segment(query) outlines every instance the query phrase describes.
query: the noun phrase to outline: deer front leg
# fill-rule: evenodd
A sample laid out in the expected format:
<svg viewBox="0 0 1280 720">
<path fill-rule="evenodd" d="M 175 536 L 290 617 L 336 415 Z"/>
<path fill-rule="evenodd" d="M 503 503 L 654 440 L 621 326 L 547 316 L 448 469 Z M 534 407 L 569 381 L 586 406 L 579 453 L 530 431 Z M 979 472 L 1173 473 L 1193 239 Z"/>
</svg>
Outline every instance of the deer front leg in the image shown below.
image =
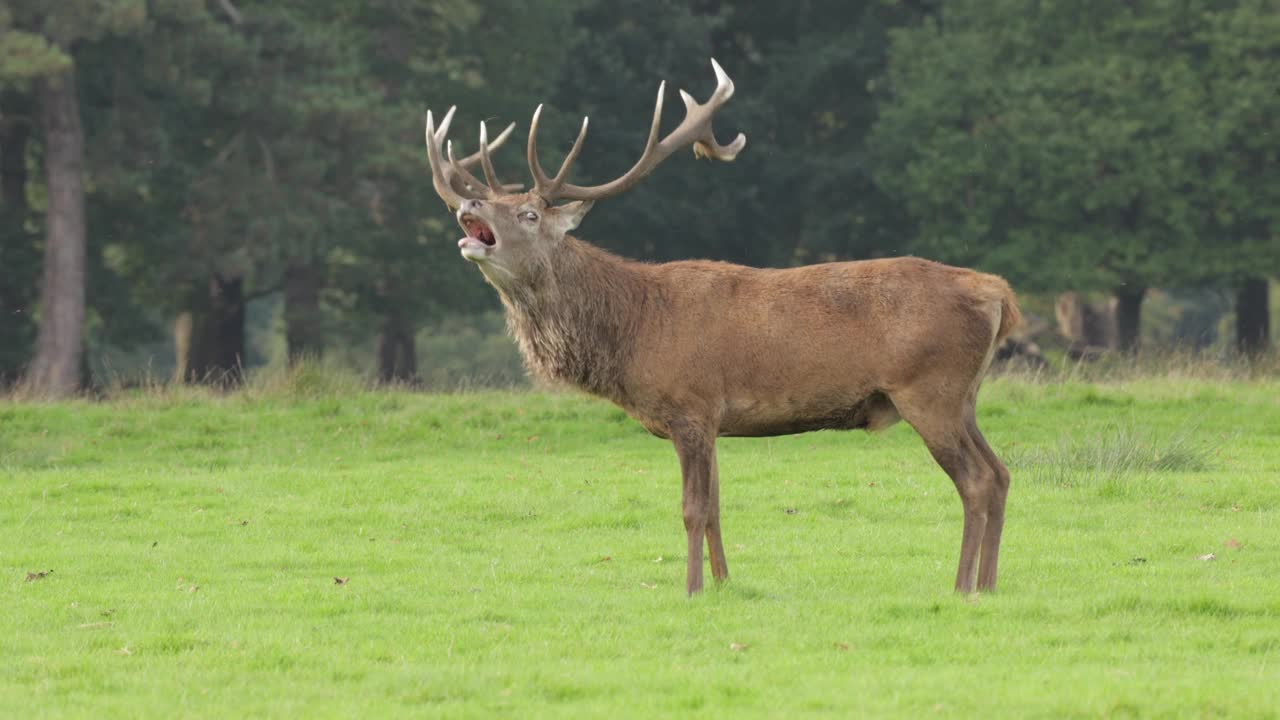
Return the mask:
<svg viewBox="0 0 1280 720">
<path fill-rule="evenodd" d="M 713 530 L 712 523 L 714 460 L 714 435 L 701 429 L 686 426 L 671 434 L 680 463 L 682 474 L 682 507 L 688 545 L 686 582 L 687 592 L 691 596 L 701 591 L 703 586 L 703 539 L 705 534 L 710 538 L 713 531 L 715 536 L 712 542 L 713 566 L 718 554 L 721 567 L 727 576 L 727 568 L 723 562 L 723 550 L 719 540 L 718 512 Z"/>
</svg>

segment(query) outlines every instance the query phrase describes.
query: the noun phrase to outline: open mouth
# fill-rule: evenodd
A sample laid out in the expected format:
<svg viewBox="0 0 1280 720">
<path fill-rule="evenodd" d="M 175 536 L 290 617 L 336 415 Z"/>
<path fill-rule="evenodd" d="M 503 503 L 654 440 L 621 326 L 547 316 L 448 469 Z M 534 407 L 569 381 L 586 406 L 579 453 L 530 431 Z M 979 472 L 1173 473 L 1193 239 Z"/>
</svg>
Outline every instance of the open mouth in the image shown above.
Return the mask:
<svg viewBox="0 0 1280 720">
<path fill-rule="evenodd" d="M 468 237 L 463 240 L 474 240 L 478 241 L 487 247 L 494 247 L 496 244 L 496 239 L 491 228 L 478 218 L 470 214 L 464 214 L 460 217 L 460 221 Z"/>
<path fill-rule="evenodd" d="M 467 234 L 458 241 L 459 250 L 465 259 L 477 262 L 487 260 L 496 247 L 496 237 L 491 227 L 476 216 L 469 213 L 464 213 L 459 216 L 459 222 Z"/>
</svg>

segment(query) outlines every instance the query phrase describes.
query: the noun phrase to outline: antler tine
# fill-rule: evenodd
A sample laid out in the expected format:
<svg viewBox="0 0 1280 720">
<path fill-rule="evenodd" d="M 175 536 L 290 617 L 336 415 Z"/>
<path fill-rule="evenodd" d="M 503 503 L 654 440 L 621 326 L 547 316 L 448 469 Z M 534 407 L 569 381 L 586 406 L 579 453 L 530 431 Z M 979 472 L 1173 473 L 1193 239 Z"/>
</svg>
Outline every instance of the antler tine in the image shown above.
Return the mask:
<svg viewBox="0 0 1280 720">
<path fill-rule="evenodd" d="M 728 146 L 722 146 L 716 140 L 710 124 L 709 115 L 723 105 L 733 96 L 735 89 L 733 82 L 713 57 L 711 61 L 717 80 L 717 87 L 708 101 L 705 107 L 712 108 L 708 114 L 705 135 L 693 144 L 694 153 L 698 157 L 706 157 L 723 161 L 733 161 L 745 145 L 747 138 L 740 132 Z M 682 92 L 685 97 L 687 112 L 692 113 L 697 105 L 696 101 Z"/>
<path fill-rule="evenodd" d="M 553 180 L 545 174 L 538 158 L 537 143 L 536 139 L 543 105 L 539 104 L 533 113 L 527 143 L 527 160 L 530 171 L 533 178 L 535 191 L 539 191 L 550 186 Z"/>
<path fill-rule="evenodd" d="M 488 145 L 487 152 L 474 154 L 458 162 L 465 168 L 471 168 L 477 160 L 483 162 L 486 155 L 502 146 L 517 126 L 513 121 Z M 495 195 L 500 195 L 519 192 L 525 187 L 520 183 L 499 183 L 491 187 Z M 498 179 L 494 173 L 493 180 Z M 492 167 L 490 159 L 490 167 Z"/>
<path fill-rule="evenodd" d="M 552 182 L 552 190 L 559 188 L 567 179 L 569 171 L 580 153 L 583 146 L 588 129 L 589 118 L 584 116 L 581 128 L 577 137 L 570 151 L 567 155 L 562 164 L 560 169 Z"/>
<path fill-rule="evenodd" d="M 642 156 L 649 154 L 658 141 L 658 136 L 661 124 L 661 116 L 664 105 L 665 93 L 665 80 L 660 83 L 657 95 L 654 112 L 651 124 L 650 130 Z"/>
<path fill-rule="evenodd" d="M 481 164 L 486 181 L 490 189 L 497 193 L 502 193 L 503 183 L 498 179 L 490 157 L 486 123 L 481 120 L 480 127 L 480 134 L 479 139 Z"/>
<path fill-rule="evenodd" d="M 511 122 L 496 139 L 491 143 L 482 143 L 481 150 L 457 161 L 460 167 L 468 170 L 479 164 L 483 164 L 492 151 L 498 149 L 514 131 L 516 124 Z M 508 187 L 500 182 L 490 183 L 492 189 L 500 196 L 503 190 Z M 487 136 L 487 129 L 483 127 L 484 123 L 482 123 L 482 130 Z M 491 171 L 492 167 L 491 160 L 488 160 Z M 487 148 L 482 147 L 487 144 Z"/>
<path fill-rule="evenodd" d="M 514 130 L 516 126 L 516 123 L 512 122 L 503 130 L 493 142 L 489 144 L 489 151 L 494 151 L 501 147 Z"/>
<path fill-rule="evenodd" d="M 442 165 L 440 155 L 440 141 L 443 137 L 443 132 L 436 130 L 432 113 L 428 111 L 426 120 L 425 139 L 434 188 L 446 205 L 452 209 L 459 207 L 464 199 L 453 186 L 451 180 L 446 174 Z M 452 117 L 455 108 L 451 108 L 446 114 L 441 126 L 443 131 L 447 131 L 448 125 Z"/>
<path fill-rule="evenodd" d="M 535 112 L 529 140 L 529 164 L 535 180 L 535 191 L 549 203 L 557 199 L 578 200 L 595 200 L 619 194 L 631 188 L 677 149 L 692 144 L 695 155 L 723 161 L 732 161 L 745 146 L 746 138 L 741 132 L 729 145 L 721 145 L 716 141 L 712 124 L 713 115 L 733 96 L 734 84 L 717 62 L 712 58 L 712 66 L 717 79 L 717 87 L 706 103 L 699 103 L 690 95 L 681 89 L 681 96 L 686 106 L 686 116 L 677 128 L 659 141 L 658 135 L 665 92 L 665 82 L 660 86 L 648 139 L 640 159 L 622 176 L 605 184 L 587 187 L 574 185 L 565 182 L 569 168 L 580 150 L 586 131 L 586 121 L 573 148 L 555 179 L 548 179 L 537 162 L 535 133 L 542 106 Z"/>
<path fill-rule="evenodd" d="M 452 146 L 452 140 L 446 142 L 446 151 L 449 162 L 455 176 L 462 181 L 469 190 L 480 193 L 486 197 L 493 197 L 493 190 L 473 175 L 458 161 L 454 157 Z M 468 156 L 468 160 L 475 156 Z"/>
<path fill-rule="evenodd" d="M 712 97 L 719 96 L 721 103 L 731 98 L 734 92 L 735 88 L 733 81 L 714 58 L 711 58 L 713 70 L 717 78 L 717 88 Z"/>
<path fill-rule="evenodd" d="M 446 138 L 452 121 L 457 108 L 457 105 L 451 106 L 442 119 L 441 123 L 434 136 L 437 147 L 441 146 Z"/>
</svg>

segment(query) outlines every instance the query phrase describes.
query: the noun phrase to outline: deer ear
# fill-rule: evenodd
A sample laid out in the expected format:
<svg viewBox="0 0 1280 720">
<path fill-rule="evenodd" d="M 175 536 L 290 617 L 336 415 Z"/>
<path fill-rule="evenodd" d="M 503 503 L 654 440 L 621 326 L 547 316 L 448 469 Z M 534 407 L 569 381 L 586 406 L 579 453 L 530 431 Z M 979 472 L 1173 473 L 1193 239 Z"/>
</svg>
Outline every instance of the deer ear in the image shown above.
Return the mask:
<svg viewBox="0 0 1280 720">
<path fill-rule="evenodd" d="M 593 205 L 593 201 L 588 200 L 571 202 L 560 206 L 555 207 L 557 217 L 560 225 L 565 233 L 571 231 L 577 227 L 585 216 L 591 209 Z"/>
</svg>

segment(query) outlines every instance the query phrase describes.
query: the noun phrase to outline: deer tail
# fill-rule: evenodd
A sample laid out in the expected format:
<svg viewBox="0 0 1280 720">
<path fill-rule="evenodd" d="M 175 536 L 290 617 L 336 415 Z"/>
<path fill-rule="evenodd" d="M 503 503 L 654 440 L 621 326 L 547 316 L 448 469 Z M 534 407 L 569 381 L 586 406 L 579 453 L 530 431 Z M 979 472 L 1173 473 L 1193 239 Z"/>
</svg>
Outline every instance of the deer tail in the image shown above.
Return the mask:
<svg viewBox="0 0 1280 720">
<path fill-rule="evenodd" d="M 1006 282 L 1001 281 L 1003 293 L 1001 299 L 1001 315 L 995 341 L 998 343 L 1005 339 L 1021 322 L 1022 316 L 1017 304 L 1015 294 Z"/>
</svg>

